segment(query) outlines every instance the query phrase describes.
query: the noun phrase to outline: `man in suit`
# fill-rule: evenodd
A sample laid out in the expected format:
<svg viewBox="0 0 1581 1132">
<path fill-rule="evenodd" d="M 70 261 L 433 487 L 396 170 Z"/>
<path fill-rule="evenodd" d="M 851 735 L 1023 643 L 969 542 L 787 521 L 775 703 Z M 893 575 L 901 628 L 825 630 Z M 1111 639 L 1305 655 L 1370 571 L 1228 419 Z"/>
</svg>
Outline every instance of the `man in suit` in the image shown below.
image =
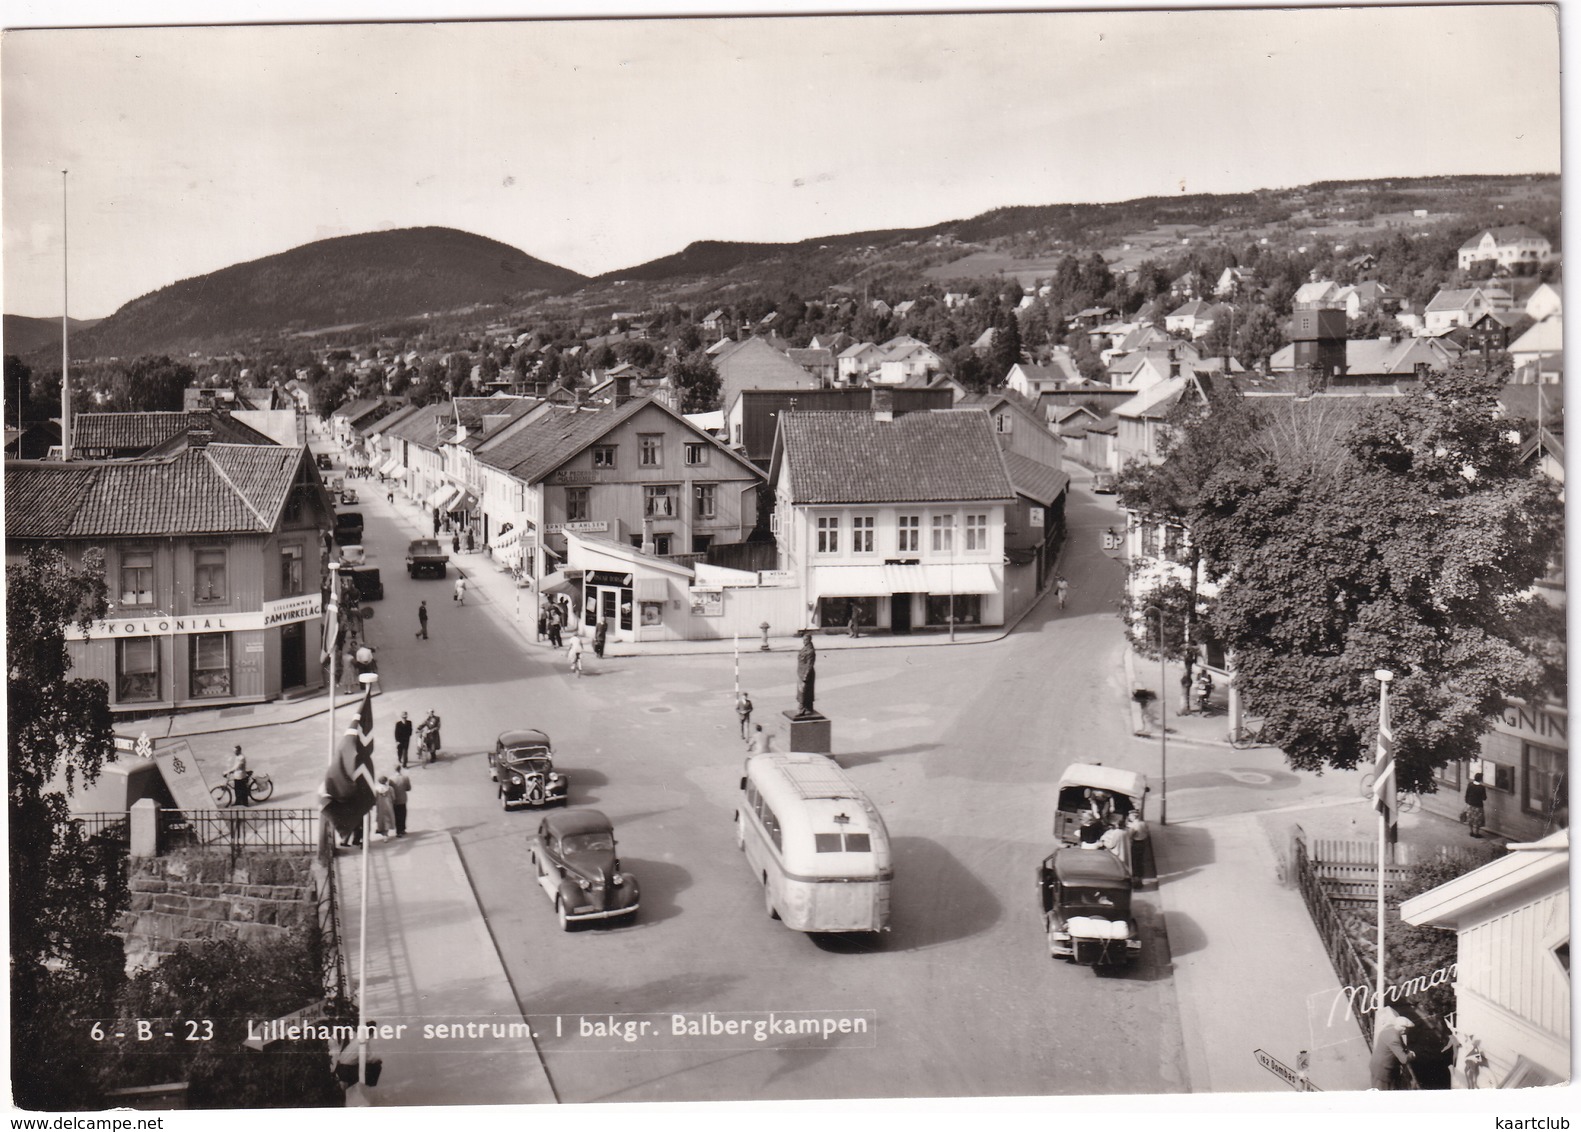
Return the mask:
<svg viewBox="0 0 1581 1132">
<path fill-rule="evenodd" d="M 398 765 L 402 768 L 407 767 L 409 746 L 413 730 L 413 725 L 407 712 L 402 712 L 400 717 L 394 725 L 394 737 L 397 749 Z"/>
</svg>

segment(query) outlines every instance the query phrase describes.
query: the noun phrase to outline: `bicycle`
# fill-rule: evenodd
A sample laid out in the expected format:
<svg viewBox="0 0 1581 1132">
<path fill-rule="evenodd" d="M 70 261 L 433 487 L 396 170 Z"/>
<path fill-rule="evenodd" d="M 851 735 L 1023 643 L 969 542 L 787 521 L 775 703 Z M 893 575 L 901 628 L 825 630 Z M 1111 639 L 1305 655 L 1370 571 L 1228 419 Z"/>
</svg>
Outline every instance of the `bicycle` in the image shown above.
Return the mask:
<svg viewBox="0 0 1581 1132">
<path fill-rule="evenodd" d="M 251 784 L 249 794 L 250 802 L 261 803 L 267 802 L 273 795 L 274 785 L 268 773 L 255 772 L 250 777 Z M 231 807 L 235 802 L 233 784 L 227 780 L 211 788 L 211 794 L 218 808 Z"/>
<path fill-rule="evenodd" d="M 1396 810 L 1402 814 L 1415 812 L 1420 806 L 1420 795 L 1415 793 L 1401 791 L 1397 791 L 1395 796 Z M 1376 778 L 1376 772 L 1369 772 L 1362 776 L 1360 793 L 1365 797 L 1371 798 L 1372 794 L 1372 788 Z"/>
<path fill-rule="evenodd" d="M 1242 725 L 1231 729 L 1229 739 L 1232 746 L 1237 749 L 1245 749 L 1264 745 L 1263 736 L 1266 720 L 1262 719 L 1245 720 Z"/>
</svg>

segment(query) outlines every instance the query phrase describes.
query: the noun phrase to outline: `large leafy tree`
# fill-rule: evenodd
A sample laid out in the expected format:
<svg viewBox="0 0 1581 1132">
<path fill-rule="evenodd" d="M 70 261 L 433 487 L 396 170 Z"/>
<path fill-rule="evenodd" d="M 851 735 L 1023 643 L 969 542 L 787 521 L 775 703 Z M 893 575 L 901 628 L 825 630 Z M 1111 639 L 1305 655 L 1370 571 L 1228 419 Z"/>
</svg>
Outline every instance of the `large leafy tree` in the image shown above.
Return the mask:
<svg viewBox="0 0 1581 1132">
<path fill-rule="evenodd" d="M 92 1055 L 83 1018 L 101 1017 L 124 960 L 119 942 L 109 932 L 124 904 L 124 879 L 116 855 L 101 843 L 83 838 L 68 816 L 67 792 L 95 779 L 112 744 L 107 686 L 101 680 L 73 678 L 64 636 L 68 625 L 83 626 L 106 614 L 107 596 L 100 557 L 91 553 L 81 570 L 71 567 L 57 551 L 34 550 L 7 570 L 7 718 L 10 855 L 10 930 L 13 1081 L 17 1103 L 34 1108 L 74 1107 L 85 1102 L 82 1073 Z"/>
<path fill-rule="evenodd" d="M 710 358 L 700 350 L 692 353 L 675 357 L 667 365 L 667 373 L 673 385 L 680 392 L 682 413 L 700 413 L 718 409 L 721 390 L 721 380 Z"/>
<path fill-rule="evenodd" d="M 1509 696 L 1530 696 L 1544 688 L 1545 666 L 1529 647 L 1536 614 L 1532 583 L 1544 574 L 1561 541 L 1561 510 L 1554 488 L 1521 462 L 1512 426 L 1497 415 L 1498 379 L 1458 365 L 1407 395 L 1363 408 L 1349 425 L 1332 420 L 1261 432 L 1256 450 L 1210 477 L 1191 517 L 1194 538 L 1223 584 L 1210 618 L 1222 641 L 1235 652 L 1238 677 L 1251 711 L 1267 718 L 1267 732 L 1298 769 L 1349 768 L 1371 757 L 1377 718 L 1376 668 L 1396 673 L 1391 695 L 1399 787 L 1430 793 L 1433 769 L 1477 754 L 1479 738 Z M 1325 409 L 1340 399 L 1316 399 Z"/>
<path fill-rule="evenodd" d="M 113 378 L 111 383 L 114 407 L 119 411 L 179 411 L 183 408 L 184 390 L 196 382 L 196 373 L 191 367 L 165 356 L 137 358 Z"/>
</svg>

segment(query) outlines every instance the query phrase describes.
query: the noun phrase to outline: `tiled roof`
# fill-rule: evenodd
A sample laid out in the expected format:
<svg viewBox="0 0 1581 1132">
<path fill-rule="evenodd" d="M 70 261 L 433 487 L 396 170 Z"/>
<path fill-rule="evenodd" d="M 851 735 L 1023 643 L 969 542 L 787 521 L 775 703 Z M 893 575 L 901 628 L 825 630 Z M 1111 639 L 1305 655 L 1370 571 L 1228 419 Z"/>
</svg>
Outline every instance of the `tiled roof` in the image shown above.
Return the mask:
<svg viewBox="0 0 1581 1132">
<path fill-rule="evenodd" d="M 793 503 L 874 503 L 1013 499 L 1014 492 L 987 413 L 979 409 L 954 409 L 904 414 L 884 422 L 869 414 L 850 412 L 798 412 L 781 414 L 777 466 L 789 479 Z"/>
<path fill-rule="evenodd" d="M 1470 289 L 1446 289 L 1438 291 L 1432 298 L 1424 309 L 1428 312 L 1454 310 L 1461 310 L 1466 308 L 1479 289 Z"/>
<path fill-rule="evenodd" d="M 6 466 L 7 536 L 18 538 L 74 538 L 268 532 L 275 528 L 306 451 L 296 447 L 213 444 L 159 459 L 96 463 L 16 462 Z"/>
<path fill-rule="evenodd" d="M 200 419 L 186 412 L 109 412 L 76 414 L 72 420 L 72 445 L 75 454 L 110 452 L 140 454 L 166 443 L 188 431 Z M 215 440 L 232 443 L 269 445 L 275 443 L 271 438 L 250 426 L 223 413 L 210 413 L 209 418 Z"/>
<path fill-rule="evenodd" d="M 1005 463 L 1016 493 L 1044 505 L 1051 505 L 1067 487 L 1071 477 L 1066 473 L 1012 451 L 1004 454 Z"/>
<path fill-rule="evenodd" d="M 495 444 L 484 445 L 477 451 L 477 460 L 501 469 L 529 484 L 539 481 L 625 420 L 654 402 L 642 397 L 617 408 L 593 410 L 557 407 Z"/>
</svg>

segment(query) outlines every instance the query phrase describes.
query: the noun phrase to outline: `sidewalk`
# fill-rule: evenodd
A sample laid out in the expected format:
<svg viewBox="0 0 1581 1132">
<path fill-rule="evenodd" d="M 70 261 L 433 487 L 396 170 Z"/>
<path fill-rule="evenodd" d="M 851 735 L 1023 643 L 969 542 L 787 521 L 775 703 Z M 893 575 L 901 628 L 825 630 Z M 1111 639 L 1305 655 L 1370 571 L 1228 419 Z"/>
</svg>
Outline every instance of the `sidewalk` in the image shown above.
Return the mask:
<svg viewBox="0 0 1581 1132">
<path fill-rule="evenodd" d="M 453 840 L 446 830 L 419 830 L 386 842 L 375 837 L 369 849 L 368 955 L 364 1020 L 392 1029 L 389 1039 L 374 1037 L 368 1055 L 383 1058 L 382 1079 L 365 1094 L 375 1106 L 540 1104 L 557 1102 L 541 1062 Z M 344 849 L 337 852 L 336 881 L 348 976 L 355 987 L 357 977 L 362 854 Z"/>
</svg>

